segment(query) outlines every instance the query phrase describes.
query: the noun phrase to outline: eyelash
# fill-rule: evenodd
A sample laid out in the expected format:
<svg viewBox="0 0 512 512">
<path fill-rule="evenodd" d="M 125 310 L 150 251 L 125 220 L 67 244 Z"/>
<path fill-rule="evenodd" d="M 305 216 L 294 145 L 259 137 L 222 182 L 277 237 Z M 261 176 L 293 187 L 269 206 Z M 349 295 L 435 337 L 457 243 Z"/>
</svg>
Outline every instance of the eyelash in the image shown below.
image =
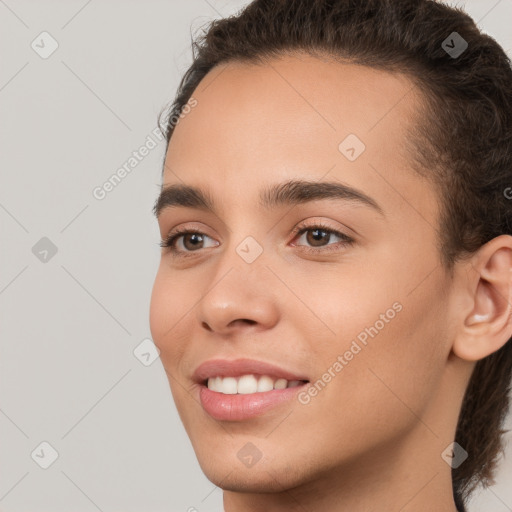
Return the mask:
<svg viewBox="0 0 512 512">
<path fill-rule="evenodd" d="M 315 248 L 301 245 L 301 250 L 312 254 L 329 253 L 337 251 L 341 248 L 352 245 L 355 240 L 342 232 L 335 230 L 320 222 L 312 225 L 298 225 L 293 231 L 293 239 L 309 231 L 318 230 L 324 231 L 341 239 L 339 242 L 322 247 Z M 164 239 L 160 243 L 160 247 L 166 248 L 176 257 L 185 257 L 192 256 L 198 251 L 188 251 L 176 250 L 175 245 L 176 241 L 182 236 L 189 234 L 196 234 L 209 237 L 204 233 L 197 230 L 184 228 L 177 228 Z M 336 247 L 328 249 L 333 245 Z"/>
</svg>

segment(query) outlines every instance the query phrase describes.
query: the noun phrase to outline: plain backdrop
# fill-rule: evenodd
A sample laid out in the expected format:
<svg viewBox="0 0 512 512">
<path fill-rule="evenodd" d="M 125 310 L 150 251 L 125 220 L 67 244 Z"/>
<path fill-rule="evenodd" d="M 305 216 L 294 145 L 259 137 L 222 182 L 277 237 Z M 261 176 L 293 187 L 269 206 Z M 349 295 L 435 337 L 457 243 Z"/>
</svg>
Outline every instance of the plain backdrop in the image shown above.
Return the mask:
<svg viewBox="0 0 512 512">
<path fill-rule="evenodd" d="M 164 147 L 161 141 L 101 200 L 92 194 L 152 136 L 160 110 L 173 99 L 179 80 L 191 61 L 190 36 L 209 20 L 234 13 L 248 2 L 240 0 L 62 1 L 0 0 L 0 122 L 1 160 L 0 215 L 1 237 L 0 264 L 0 510 L 7 512 L 108 512 L 213 511 L 222 511 L 222 491 L 207 480 L 202 473 L 173 404 L 166 376 L 158 358 L 149 366 L 145 339 L 150 338 L 148 311 L 151 290 L 159 259 L 159 234 L 151 210 L 158 191 Z M 458 2 L 510 53 L 511 45 L 512 0 Z M 469 511 L 502 512 L 512 511 L 512 445 L 501 465 L 497 485 L 476 497 Z"/>
</svg>

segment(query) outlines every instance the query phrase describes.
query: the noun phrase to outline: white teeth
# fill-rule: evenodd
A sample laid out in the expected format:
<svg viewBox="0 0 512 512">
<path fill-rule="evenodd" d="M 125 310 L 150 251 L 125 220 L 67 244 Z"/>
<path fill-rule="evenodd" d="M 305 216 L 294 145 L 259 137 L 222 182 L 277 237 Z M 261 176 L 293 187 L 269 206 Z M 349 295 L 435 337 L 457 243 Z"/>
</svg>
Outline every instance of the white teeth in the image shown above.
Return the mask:
<svg viewBox="0 0 512 512">
<path fill-rule="evenodd" d="M 220 388 L 219 391 L 226 394 L 236 394 L 237 392 L 237 379 L 233 377 L 227 377 L 223 379 L 222 378 L 222 383 Z"/>
<path fill-rule="evenodd" d="M 274 383 L 272 379 L 270 377 L 266 376 L 261 376 L 258 382 L 257 389 L 258 392 L 262 392 L 271 391 L 274 387 Z"/>
<path fill-rule="evenodd" d="M 245 394 L 256 393 L 258 386 L 258 382 L 256 378 L 252 375 L 245 375 L 239 378 L 237 390 L 239 394 Z"/>
<path fill-rule="evenodd" d="M 281 378 L 275 380 L 268 376 L 264 376 L 258 377 L 249 373 L 238 378 L 232 377 L 221 377 L 219 376 L 208 379 L 207 386 L 210 390 L 226 394 L 249 394 L 259 392 L 266 392 L 274 389 L 278 390 L 301 385 L 303 381 L 295 380 L 291 381 Z"/>
</svg>

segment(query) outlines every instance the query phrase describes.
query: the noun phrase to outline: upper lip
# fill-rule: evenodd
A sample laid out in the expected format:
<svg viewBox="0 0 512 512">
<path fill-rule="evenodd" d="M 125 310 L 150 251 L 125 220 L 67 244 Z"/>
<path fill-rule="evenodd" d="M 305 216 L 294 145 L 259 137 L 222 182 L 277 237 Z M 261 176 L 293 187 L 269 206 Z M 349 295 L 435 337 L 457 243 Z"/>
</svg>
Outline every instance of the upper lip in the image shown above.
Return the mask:
<svg viewBox="0 0 512 512">
<path fill-rule="evenodd" d="M 224 359 L 213 359 L 200 364 L 196 369 L 193 375 L 193 379 L 198 383 L 202 383 L 213 377 L 221 376 L 226 377 L 238 377 L 249 374 L 261 375 L 265 375 L 275 379 L 283 378 L 289 381 L 298 380 L 309 380 L 303 375 L 297 374 L 272 364 L 257 360 L 245 359 L 228 360 Z"/>
</svg>

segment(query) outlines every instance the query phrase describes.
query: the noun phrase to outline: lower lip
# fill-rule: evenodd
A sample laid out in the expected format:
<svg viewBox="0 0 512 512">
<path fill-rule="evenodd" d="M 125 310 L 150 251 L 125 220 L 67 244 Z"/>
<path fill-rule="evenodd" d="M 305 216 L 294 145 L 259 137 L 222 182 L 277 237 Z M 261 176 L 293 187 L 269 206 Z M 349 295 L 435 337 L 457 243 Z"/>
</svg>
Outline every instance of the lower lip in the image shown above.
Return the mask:
<svg viewBox="0 0 512 512">
<path fill-rule="evenodd" d="M 257 393 L 245 394 L 225 394 L 210 390 L 207 386 L 202 385 L 200 391 L 200 400 L 203 407 L 206 412 L 215 419 L 229 421 L 239 421 L 258 416 L 275 407 L 294 398 L 298 392 L 304 388 L 308 383 L 294 387 Z"/>
</svg>

